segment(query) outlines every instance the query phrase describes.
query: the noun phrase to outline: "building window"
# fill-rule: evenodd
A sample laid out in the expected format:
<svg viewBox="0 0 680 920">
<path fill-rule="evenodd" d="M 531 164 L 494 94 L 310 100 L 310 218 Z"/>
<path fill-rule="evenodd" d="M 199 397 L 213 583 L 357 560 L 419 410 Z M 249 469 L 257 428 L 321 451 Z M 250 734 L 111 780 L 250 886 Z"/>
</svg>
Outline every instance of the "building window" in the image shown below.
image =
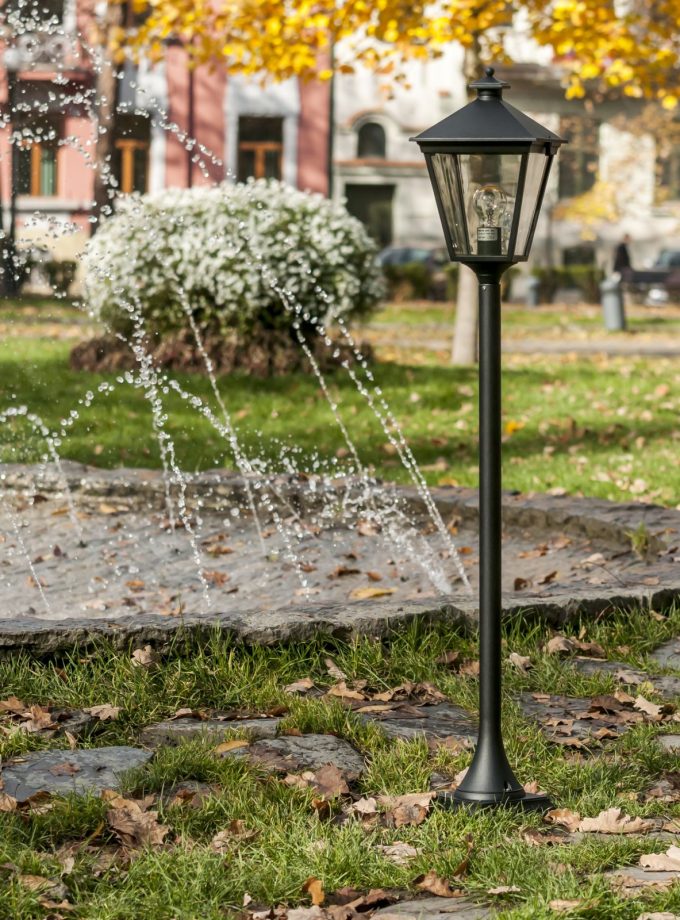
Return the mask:
<svg viewBox="0 0 680 920">
<path fill-rule="evenodd" d="M 578 116 L 565 116 L 560 119 L 560 134 L 569 140 L 569 144 L 562 148 L 558 159 L 559 169 L 559 198 L 570 198 L 583 194 L 592 188 L 596 181 L 599 162 L 599 122 L 593 118 Z"/>
<path fill-rule="evenodd" d="M 680 199 L 680 150 L 673 144 L 666 149 L 658 150 L 656 161 L 656 199 L 658 203 Z"/>
<path fill-rule="evenodd" d="M 358 132 L 358 148 L 357 155 L 359 159 L 385 159 L 386 155 L 386 136 L 384 128 L 379 124 L 375 122 L 369 122 L 361 126 Z"/>
<path fill-rule="evenodd" d="M 47 136 L 43 138 L 36 135 L 22 139 L 13 147 L 16 190 L 16 194 L 37 197 L 57 196 L 57 158 L 58 146 L 56 137 Z"/>
<path fill-rule="evenodd" d="M 143 194 L 148 190 L 148 183 L 150 139 L 150 122 L 148 117 L 119 114 L 116 119 L 113 161 L 113 172 L 118 184 L 118 190 L 124 194 L 138 193 Z"/>
<path fill-rule="evenodd" d="M 282 179 L 283 146 L 283 119 L 279 117 L 266 117 L 244 116 L 239 118 L 238 133 L 238 157 L 237 180 L 242 183 L 250 177 Z"/>
</svg>

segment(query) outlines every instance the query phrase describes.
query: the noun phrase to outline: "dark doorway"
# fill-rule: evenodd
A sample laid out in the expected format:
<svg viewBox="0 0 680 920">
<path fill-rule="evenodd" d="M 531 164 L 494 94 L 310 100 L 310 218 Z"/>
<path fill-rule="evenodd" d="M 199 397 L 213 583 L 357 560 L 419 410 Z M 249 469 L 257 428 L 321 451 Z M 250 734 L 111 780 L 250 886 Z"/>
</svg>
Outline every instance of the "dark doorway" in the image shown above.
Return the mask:
<svg viewBox="0 0 680 920">
<path fill-rule="evenodd" d="M 393 201 L 395 185 L 355 185 L 347 184 L 345 188 L 348 212 L 364 223 L 369 233 L 378 243 L 382 247 L 390 245 L 393 239 Z"/>
</svg>

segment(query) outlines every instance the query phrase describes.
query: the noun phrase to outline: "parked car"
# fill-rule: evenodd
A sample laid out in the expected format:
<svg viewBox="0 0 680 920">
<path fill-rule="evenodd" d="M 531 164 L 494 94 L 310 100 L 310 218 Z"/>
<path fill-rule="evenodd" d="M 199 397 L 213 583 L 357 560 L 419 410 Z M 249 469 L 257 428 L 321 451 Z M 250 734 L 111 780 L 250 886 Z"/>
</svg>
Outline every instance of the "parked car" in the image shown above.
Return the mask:
<svg viewBox="0 0 680 920">
<path fill-rule="evenodd" d="M 626 281 L 630 289 L 639 296 L 649 305 L 662 305 L 672 301 L 680 301 L 680 250 L 670 249 L 662 249 L 654 262 L 649 268 L 632 271 Z"/>
<path fill-rule="evenodd" d="M 390 246 L 381 251 L 377 258 L 391 287 L 401 284 L 411 285 L 413 296 L 439 300 L 447 299 L 448 284 L 447 267 L 451 265 L 445 248 L 432 248 L 409 246 Z"/>
</svg>

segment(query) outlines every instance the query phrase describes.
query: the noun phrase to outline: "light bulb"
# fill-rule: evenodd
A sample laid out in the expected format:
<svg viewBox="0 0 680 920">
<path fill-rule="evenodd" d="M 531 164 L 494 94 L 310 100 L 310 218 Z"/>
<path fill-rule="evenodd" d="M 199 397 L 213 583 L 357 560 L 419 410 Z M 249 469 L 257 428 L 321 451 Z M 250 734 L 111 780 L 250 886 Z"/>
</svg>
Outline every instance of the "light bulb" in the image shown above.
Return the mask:
<svg viewBox="0 0 680 920">
<path fill-rule="evenodd" d="M 481 227 L 499 227 L 507 206 L 507 198 L 503 189 L 496 185 L 489 184 L 482 186 L 475 191 L 473 198 L 473 206 L 481 220 Z"/>
</svg>

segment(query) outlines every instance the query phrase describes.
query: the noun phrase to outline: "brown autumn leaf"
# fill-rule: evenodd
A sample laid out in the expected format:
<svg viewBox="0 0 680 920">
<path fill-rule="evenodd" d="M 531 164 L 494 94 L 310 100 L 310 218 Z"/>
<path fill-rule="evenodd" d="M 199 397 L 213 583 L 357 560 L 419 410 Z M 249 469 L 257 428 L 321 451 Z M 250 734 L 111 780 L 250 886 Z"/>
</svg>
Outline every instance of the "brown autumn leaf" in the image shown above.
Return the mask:
<svg viewBox="0 0 680 920">
<path fill-rule="evenodd" d="M 146 810 L 147 802 L 143 800 L 139 801 L 127 799 L 114 793 L 112 796 L 104 796 L 109 799 L 111 807 L 107 812 L 107 822 L 109 827 L 115 834 L 123 846 L 132 849 L 136 849 L 148 845 L 156 847 L 160 846 L 169 832 L 169 828 L 158 823 L 158 816 L 156 812 Z"/>
<path fill-rule="evenodd" d="M 218 853 L 225 854 L 231 850 L 235 844 L 249 841 L 257 837 L 260 832 L 248 829 L 243 821 L 239 819 L 235 819 L 230 822 L 228 827 L 214 835 L 210 843 L 210 848 Z"/>
<path fill-rule="evenodd" d="M 71 776 L 81 772 L 81 768 L 77 764 L 67 761 L 66 761 L 49 768 L 49 772 L 53 775 L 58 776 Z"/>
<path fill-rule="evenodd" d="M 131 658 L 131 662 L 134 666 L 150 668 L 157 663 L 158 657 L 154 649 L 149 645 L 147 645 L 143 648 L 138 648 L 133 651 Z"/>
<path fill-rule="evenodd" d="M 343 699 L 352 699 L 364 701 L 367 700 L 367 696 L 359 690 L 348 687 L 345 681 L 341 680 L 327 691 L 326 695 Z"/>
<path fill-rule="evenodd" d="M 83 711 L 97 718 L 101 721 L 113 720 L 117 719 L 122 707 L 114 706 L 110 704 L 102 704 L 86 708 Z"/>
<path fill-rule="evenodd" d="M 326 897 L 322 882 L 317 878 L 313 877 L 309 877 L 304 883 L 302 887 L 302 891 L 310 896 L 313 906 L 320 906 L 324 901 Z"/>
<path fill-rule="evenodd" d="M 372 599 L 391 595 L 398 590 L 394 587 L 373 587 L 369 586 L 356 588 L 350 592 L 349 597 L 351 599 L 361 600 Z"/>
<path fill-rule="evenodd" d="M 362 536 L 373 536 L 379 534 L 383 528 L 381 526 L 377 521 L 364 519 L 357 522 L 356 529 L 357 533 Z"/>
<path fill-rule="evenodd" d="M 408 825 L 417 825 L 423 822 L 427 816 L 432 800 L 435 795 L 434 791 L 424 793 L 415 793 L 397 796 L 380 796 L 376 799 L 380 805 L 386 808 L 385 819 L 388 824 L 396 828 Z"/>
<path fill-rule="evenodd" d="M 559 573 L 556 569 L 538 579 L 538 585 L 545 585 L 549 584 L 556 579 Z"/>
<path fill-rule="evenodd" d="M 358 815 L 363 819 L 375 816 L 378 812 L 378 804 L 376 799 L 372 797 L 362 797 L 351 804 L 347 810 L 348 813 Z"/>
<path fill-rule="evenodd" d="M 634 708 L 646 714 L 653 721 L 660 721 L 663 719 L 663 715 L 669 711 L 669 707 L 665 705 L 661 705 L 651 702 L 639 694 L 634 701 Z"/>
<path fill-rule="evenodd" d="M 349 794 L 349 788 L 344 775 L 338 767 L 330 763 L 323 766 L 314 773 L 313 786 L 322 798 L 326 799 L 330 799 Z"/>
<path fill-rule="evenodd" d="M 202 574 L 205 580 L 211 584 L 218 587 L 222 586 L 231 579 L 228 573 L 215 570 L 203 570 Z"/>
<path fill-rule="evenodd" d="M 523 656 L 515 652 L 511 652 L 508 657 L 509 662 L 520 671 L 526 672 L 533 667 L 530 656 Z"/>
<path fill-rule="evenodd" d="M 215 557 L 231 554 L 235 551 L 227 545 L 223 544 L 215 544 L 207 547 L 207 553 L 212 556 Z"/>
<path fill-rule="evenodd" d="M 284 691 L 291 694 L 305 693 L 315 687 L 313 680 L 309 677 L 305 677 L 291 683 L 284 687 Z"/>
<path fill-rule="evenodd" d="M 6 700 L 0 700 L 0 713 L 6 712 L 17 715 L 20 715 L 27 711 L 28 708 L 25 703 L 12 694 Z"/>
<path fill-rule="evenodd" d="M 577 909 L 584 905 L 586 902 L 581 899 L 554 899 L 549 902 L 549 908 L 556 913 L 566 913 Z"/>
<path fill-rule="evenodd" d="M 33 892 L 54 893 L 63 891 L 64 887 L 61 883 L 49 878 L 27 874 L 21 874 L 16 876 L 17 881 L 26 889 Z"/>
<path fill-rule="evenodd" d="M 509 886 L 505 885 L 487 889 L 487 894 L 495 896 L 500 896 L 510 894 L 520 893 L 521 889 L 517 886 Z"/>
<path fill-rule="evenodd" d="M 10 813 L 17 810 L 17 800 L 8 794 L 0 791 L 0 813 Z"/>
<path fill-rule="evenodd" d="M 640 857 L 639 863 L 641 867 L 648 871 L 669 871 L 680 872 L 680 847 L 672 844 L 665 853 L 659 854 L 645 854 Z"/>
<path fill-rule="evenodd" d="M 326 658 L 324 662 L 328 673 L 335 681 L 347 681 L 347 676 L 335 663 L 331 658 Z"/>
<path fill-rule="evenodd" d="M 546 846 L 559 845 L 565 842 L 564 835 L 553 832 L 548 832 L 535 828 L 528 828 L 521 832 L 522 839 L 531 846 Z"/>
<path fill-rule="evenodd" d="M 378 845 L 375 849 L 388 860 L 393 863 L 399 866 L 404 867 L 408 866 L 411 861 L 419 856 L 421 851 L 410 844 L 400 841 L 395 841 L 392 845 Z"/>
<path fill-rule="evenodd" d="M 519 577 L 515 577 L 513 584 L 513 591 L 519 591 L 524 590 L 531 585 L 531 579 Z"/>
<path fill-rule="evenodd" d="M 339 565 L 336 569 L 327 576 L 330 579 L 340 578 L 346 576 L 362 574 L 360 569 L 343 565 Z"/>
<path fill-rule="evenodd" d="M 36 733 L 48 729 L 55 728 L 56 724 L 53 720 L 49 711 L 38 705 L 32 705 L 28 711 L 23 714 L 30 717 L 21 723 L 20 728 L 25 731 L 31 733 Z"/>
<path fill-rule="evenodd" d="M 241 748 L 245 748 L 249 746 L 249 742 L 244 739 L 231 739 L 217 745 L 213 750 L 214 753 L 219 755 L 227 753 Z"/>
<path fill-rule="evenodd" d="M 383 576 L 379 572 L 373 571 L 367 571 L 366 574 L 368 578 L 372 581 L 377 582 L 381 581 Z"/>
<path fill-rule="evenodd" d="M 460 889 L 452 889 L 448 880 L 441 877 L 433 870 L 431 870 L 425 874 L 419 876 L 414 879 L 412 884 L 417 888 L 439 897 L 452 898 L 460 897 L 462 893 Z"/>
<path fill-rule="evenodd" d="M 625 816 L 619 808 L 613 807 L 601 812 L 596 818 L 585 818 L 580 821 L 577 830 L 584 833 L 623 834 L 644 833 L 654 828 L 654 822 L 644 818 Z"/>
<path fill-rule="evenodd" d="M 551 824 L 565 827 L 571 832 L 575 832 L 580 824 L 581 818 L 579 814 L 566 808 L 560 809 L 553 809 L 547 812 L 544 819 Z"/>
<path fill-rule="evenodd" d="M 453 669 L 457 669 L 460 659 L 460 651 L 451 650 L 446 652 L 445 652 L 436 659 L 436 663 Z"/>
</svg>

